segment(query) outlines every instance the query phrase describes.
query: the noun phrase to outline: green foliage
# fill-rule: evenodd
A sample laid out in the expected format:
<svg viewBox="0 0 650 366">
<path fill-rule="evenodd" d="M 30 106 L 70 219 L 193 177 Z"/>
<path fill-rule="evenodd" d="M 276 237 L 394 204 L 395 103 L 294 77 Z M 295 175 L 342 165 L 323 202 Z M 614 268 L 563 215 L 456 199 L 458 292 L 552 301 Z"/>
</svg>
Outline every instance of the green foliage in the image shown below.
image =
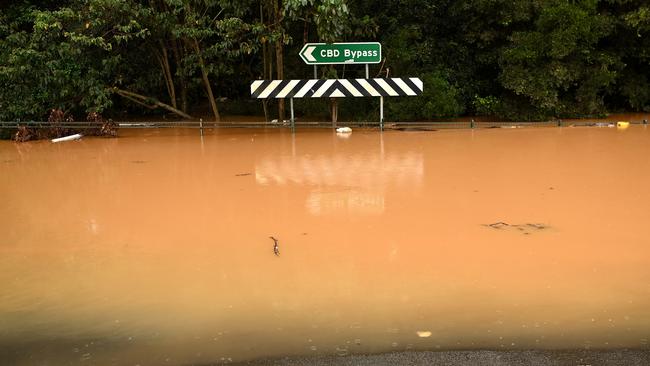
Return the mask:
<svg viewBox="0 0 650 366">
<path fill-rule="evenodd" d="M 451 84 L 443 74 L 439 72 L 433 72 L 422 75 L 421 78 L 424 84 L 424 92 L 422 96 L 417 98 L 388 98 L 386 104 L 386 110 L 391 119 L 398 121 L 421 120 L 429 120 L 437 118 L 457 116 L 464 112 L 464 107 L 461 101 L 458 88 Z"/>
<path fill-rule="evenodd" d="M 284 0 L 284 10 L 291 20 L 296 20 L 313 21 L 316 26 L 317 33 L 321 41 L 329 43 L 339 40 L 349 31 L 349 11 L 346 0 Z"/>
<path fill-rule="evenodd" d="M 60 108 L 82 116 L 93 110 L 109 115 L 120 113 L 151 113 L 146 107 L 113 95 L 114 86 L 187 110 L 204 110 L 207 103 L 203 71 L 218 97 L 227 97 L 226 113 L 261 113 L 261 103 L 249 100 L 249 82 L 276 67 L 276 47 L 282 47 L 285 78 L 310 78 L 313 71 L 296 56 L 303 41 L 381 41 L 385 60 L 371 67 L 372 76 L 407 77 L 418 76 L 424 80 L 425 96 L 416 98 L 387 98 L 386 117 L 390 120 L 423 120 L 469 114 L 491 115 L 509 119 L 535 119 L 603 113 L 609 110 L 650 111 L 650 8 L 644 0 L 590 0 L 569 2 L 558 0 L 439 0 L 127 0 L 26 0 L 0 3 L 0 120 L 43 119 L 51 108 Z M 340 118 L 376 120 L 378 104 L 374 99 L 340 100 Z M 363 66 L 338 65 L 320 68 L 320 77 L 363 77 Z M 300 112 L 316 118 L 327 117 L 328 101 L 302 101 L 296 104 Z M 264 57 L 272 63 L 263 66 Z"/>
<path fill-rule="evenodd" d="M 50 108 L 60 108 L 66 110 L 79 108 L 88 111 L 102 111 L 111 105 L 110 91 L 107 86 L 121 55 L 110 52 L 115 48 L 136 37 L 146 37 L 147 31 L 131 18 L 137 11 L 119 1 L 93 0 L 74 8 L 62 7 L 56 10 L 41 10 L 31 6 L 21 9 L 11 8 L 15 12 L 20 12 L 23 23 L 13 23 L 14 30 L 0 44 L 0 84 L 7 86 L 0 89 L 0 120 L 42 119 Z"/>
<path fill-rule="evenodd" d="M 607 16 L 598 14 L 595 1 L 589 2 L 570 3 L 563 1 L 552 1 L 544 5 L 531 30 L 514 32 L 511 37 L 511 44 L 506 47 L 500 58 L 501 71 L 500 80 L 503 86 L 516 94 L 529 98 L 534 108 L 549 116 L 582 113 L 592 114 L 600 112 L 604 109 L 603 96 L 606 89 L 615 81 L 617 69 L 621 67 L 615 55 L 598 48 L 598 43 L 612 31 L 612 20 Z"/>
<path fill-rule="evenodd" d="M 492 116 L 500 114 L 502 110 L 502 106 L 500 101 L 496 96 L 491 96 L 481 97 L 477 95 L 474 100 L 472 105 L 473 109 L 477 115 Z"/>
</svg>

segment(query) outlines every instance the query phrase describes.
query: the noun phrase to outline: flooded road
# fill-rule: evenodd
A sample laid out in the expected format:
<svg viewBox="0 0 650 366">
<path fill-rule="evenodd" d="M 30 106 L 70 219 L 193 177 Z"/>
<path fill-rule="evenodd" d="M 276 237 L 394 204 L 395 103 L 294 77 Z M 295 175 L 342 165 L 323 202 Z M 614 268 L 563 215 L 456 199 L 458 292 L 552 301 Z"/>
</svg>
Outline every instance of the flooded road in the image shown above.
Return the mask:
<svg viewBox="0 0 650 366">
<path fill-rule="evenodd" d="M 19 144 L 0 140 L 0 361 L 9 364 L 184 365 L 297 355 L 349 354 L 407 350 L 470 349 L 649 348 L 650 328 L 650 131 L 641 125 L 627 129 L 587 128 L 498 129 L 419 132 L 354 131 L 347 139 L 328 131 L 308 131 L 218 130 L 200 139 L 196 130 L 124 131 L 118 139 L 89 138 L 56 145 L 45 141 Z M 272 236 L 278 239 L 279 256 L 274 255 Z"/>
</svg>

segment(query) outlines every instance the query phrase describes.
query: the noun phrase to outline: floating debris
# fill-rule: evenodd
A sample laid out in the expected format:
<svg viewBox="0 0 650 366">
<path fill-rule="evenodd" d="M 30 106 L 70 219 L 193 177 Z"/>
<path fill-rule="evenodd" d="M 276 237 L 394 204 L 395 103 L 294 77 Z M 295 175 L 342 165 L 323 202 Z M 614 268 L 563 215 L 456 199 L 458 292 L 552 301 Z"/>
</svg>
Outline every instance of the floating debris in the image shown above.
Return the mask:
<svg viewBox="0 0 650 366">
<path fill-rule="evenodd" d="M 547 226 L 543 224 L 528 223 L 526 224 L 529 228 L 530 227 L 540 230 L 549 228 Z"/>
<path fill-rule="evenodd" d="M 616 123 L 616 127 L 619 129 L 626 129 L 630 126 L 630 122 L 626 121 L 619 121 Z"/>
<path fill-rule="evenodd" d="M 336 131 L 338 133 L 351 133 L 352 131 L 353 130 L 349 127 L 339 127 L 341 128 L 337 128 Z"/>
<path fill-rule="evenodd" d="M 485 225 L 496 229 L 501 229 L 503 227 L 511 226 L 507 223 L 503 222 L 498 222 L 494 223 Z"/>
<path fill-rule="evenodd" d="M 549 228 L 549 226 L 544 224 L 538 223 L 513 224 L 509 224 L 505 222 L 496 222 L 489 224 L 484 224 L 484 226 L 499 230 L 504 229 L 511 229 L 521 233 L 525 235 L 530 235 L 531 232 L 534 231 L 544 230 Z"/>
<path fill-rule="evenodd" d="M 430 331 L 417 331 L 416 334 L 421 338 L 427 338 L 431 336 L 432 334 L 432 332 Z"/>
<path fill-rule="evenodd" d="M 240 174 L 235 174 L 235 176 L 240 177 L 245 176 L 249 176 L 253 174 L 251 173 L 238 173 Z"/>
<path fill-rule="evenodd" d="M 132 161 L 131 162 L 131 163 L 138 164 L 143 164 L 149 162 L 145 160 L 134 160 Z"/>
<path fill-rule="evenodd" d="M 273 251 L 276 256 L 279 256 L 280 254 L 279 250 L 278 239 L 277 239 L 272 236 L 268 237 L 274 241 Z"/>
<path fill-rule="evenodd" d="M 59 138 L 52 139 L 51 142 L 54 143 L 70 141 L 82 139 L 81 138 L 84 136 L 80 134 L 73 134 L 75 135 L 71 135 Z"/>
</svg>

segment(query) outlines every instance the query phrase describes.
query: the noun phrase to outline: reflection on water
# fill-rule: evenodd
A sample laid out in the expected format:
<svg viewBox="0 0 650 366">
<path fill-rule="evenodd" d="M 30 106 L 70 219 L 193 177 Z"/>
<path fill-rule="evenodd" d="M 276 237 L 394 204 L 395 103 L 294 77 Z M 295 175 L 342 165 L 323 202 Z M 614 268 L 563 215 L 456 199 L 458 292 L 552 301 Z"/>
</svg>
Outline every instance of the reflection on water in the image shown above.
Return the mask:
<svg viewBox="0 0 650 366">
<path fill-rule="evenodd" d="M 274 184 L 280 185 L 289 184 L 300 184 L 324 186 L 363 187 L 383 187 L 391 184 L 396 185 L 420 185 L 423 173 L 423 160 L 421 154 L 412 152 L 402 153 L 390 153 L 384 158 L 383 154 L 358 154 L 349 156 L 342 152 L 332 156 L 328 155 L 292 157 L 288 156 L 274 157 L 264 157 L 256 166 L 256 181 L 261 185 Z"/>
<path fill-rule="evenodd" d="M 306 200 L 305 206 L 311 215 L 334 214 L 341 211 L 359 214 L 381 214 L 384 210 L 384 194 L 386 187 L 408 187 L 412 189 L 419 187 L 422 181 L 424 165 L 421 153 L 412 151 L 388 153 L 380 150 L 375 153 L 368 153 L 347 155 L 344 151 L 314 156 L 264 156 L 256 166 L 256 182 L 261 185 L 302 185 L 313 188 Z M 383 136 L 378 136 L 379 143 Z"/>
<path fill-rule="evenodd" d="M 379 192 L 375 193 L 366 193 L 362 191 L 358 191 L 350 190 L 351 191 L 329 192 L 312 192 L 307 199 L 305 205 L 309 213 L 313 215 L 335 214 L 342 212 L 360 214 L 381 214 L 384 210 L 384 198 L 383 194 Z"/>
<path fill-rule="evenodd" d="M 356 131 L 346 140 L 324 131 L 301 131 L 295 136 L 280 131 L 231 130 L 208 134 L 201 140 L 195 131 L 133 131 L 118 139 L 88 139 L 64 144 L 0 142 L 0 166 L 0 361 L 15 365 L 66 364 L 181 364 L 225 362 L 272 356 L 382 352 L 394 350 L 648 347 L 650 259 L 646 224 L 650 202 L 650 159 L 650 134 L 645 127 L 633 126 L 626 130 L 585 128 L 449 131 L 414 133 Z M 280 257 L 274 256 L 271 235 L 279 239 Z"/>
</svg>

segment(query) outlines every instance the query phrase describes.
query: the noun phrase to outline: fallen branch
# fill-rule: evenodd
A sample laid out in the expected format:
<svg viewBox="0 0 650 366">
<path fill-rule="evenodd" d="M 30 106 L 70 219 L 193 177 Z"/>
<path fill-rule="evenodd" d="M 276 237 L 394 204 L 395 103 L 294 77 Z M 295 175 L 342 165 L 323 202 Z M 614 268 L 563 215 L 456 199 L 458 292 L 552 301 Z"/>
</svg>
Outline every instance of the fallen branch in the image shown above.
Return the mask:
<svg viewBox="0 0 650 366">
<path fill-rule="evenodd" d="M 155 105 L 151 105 L 129 96 L 120 94 L 118 93 L 122 97 L 135 103 L 142 106 L 143 107 L 151 110 L 156 109 L 159 107 Z"/>
<path fill-rule="evenodd" d="M 193 117 L 185 113 L 180 110 L 169 105 L 152 98 L 132 92 L 114 87 L 113 88 L 113 92 L 125 98 L 142 105 L 150 109 L 154 109 L 159 107 L 165 109 L 186 119 L 194 119 Z"/>
</svg>

